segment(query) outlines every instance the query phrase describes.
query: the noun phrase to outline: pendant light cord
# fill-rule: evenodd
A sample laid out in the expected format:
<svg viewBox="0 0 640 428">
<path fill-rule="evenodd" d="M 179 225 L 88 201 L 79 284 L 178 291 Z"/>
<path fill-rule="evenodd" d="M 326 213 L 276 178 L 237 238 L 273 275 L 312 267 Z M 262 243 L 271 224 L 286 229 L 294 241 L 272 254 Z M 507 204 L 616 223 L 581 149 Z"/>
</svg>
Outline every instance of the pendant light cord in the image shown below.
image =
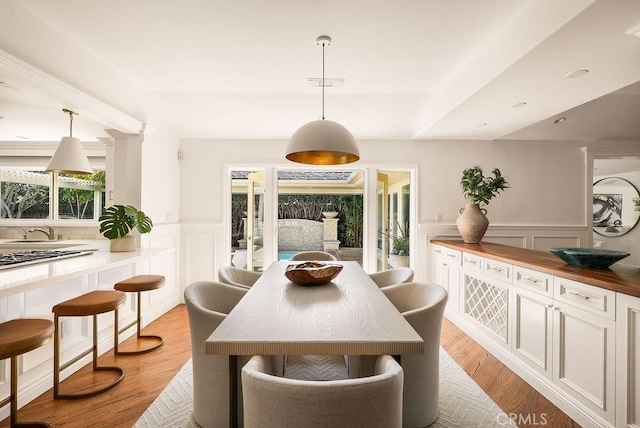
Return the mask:
<svg viewBox="0 0 640 428">
<path fill-rule="evenodd" d="M 69 111 L 70 121 L 70 129 L 69 136 L 72 137 L 72 132 L 73 116 L 73 112 Z"/>
<path fill-rule="evenodd" d="M 321 81 L 322 87 L 322 120 L 325 120 L 324 108 L 325 106 L 325 44 L 323 41 L 322 46 L 322 83 Z"/>
</svg>

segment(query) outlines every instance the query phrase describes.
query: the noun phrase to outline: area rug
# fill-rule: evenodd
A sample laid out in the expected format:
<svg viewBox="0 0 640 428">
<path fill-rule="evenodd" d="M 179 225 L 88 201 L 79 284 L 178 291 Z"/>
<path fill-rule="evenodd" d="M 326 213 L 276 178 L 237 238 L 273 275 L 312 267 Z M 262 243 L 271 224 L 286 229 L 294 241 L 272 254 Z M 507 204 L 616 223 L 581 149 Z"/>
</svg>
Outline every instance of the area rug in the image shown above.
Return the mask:
<svg viewBox="0 0 640 428">
<path fill-rule="evenodd" d="M 515 427 L 513 423 L 504 413 L 458 365 L 444 350 L 440 347 L 440 410 L 438 419 L 429 427 L 438 428 L 461 427 L 474 428 Z M 169 384 L 135 424 L 133 428 L 199 428 L 192 416 L 192 365 L 190 359 L 181 369 Z"/>
</svg>

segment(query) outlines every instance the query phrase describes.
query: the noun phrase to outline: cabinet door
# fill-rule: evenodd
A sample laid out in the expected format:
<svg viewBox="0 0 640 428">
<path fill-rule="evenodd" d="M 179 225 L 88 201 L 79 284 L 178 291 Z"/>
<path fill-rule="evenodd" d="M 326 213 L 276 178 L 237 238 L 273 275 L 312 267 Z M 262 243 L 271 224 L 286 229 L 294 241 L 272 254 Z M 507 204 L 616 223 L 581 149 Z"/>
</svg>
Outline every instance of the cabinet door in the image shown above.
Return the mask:
<svg viewBox="0 0 640 428">
<path fill-rule="evenodd" d="M 462 275 L 463 306 L 464 314 L 478 324 L 486 332 L 494 338 L 496 342 L 510 350 L 509 323 L 509 297 L 511 285 L 490 277 L 465 270 Z"/>
<path fill-rule="evenodd" d="M 592 313 L 566 304 L 556 303 L 554 314 L 553 381 L 559 387 L 609 423 L 614 424 L 615 414 L 615 322 Z"/>
<path fill-rule="evenodd" d="M 519 287 L 513 287 L 512 331 L 512 352 L 524 362 L 547 378 L 552 379 L 552 364 L 553 310 L 552 299 L 543 295 L 531 292 Z"/>
<path fill-rule="evenodd" d="M 617 293 L 617 346 L 616 353 L 617 363 L 616 368 L 617 386 L 616 404 L 617 408 L 616 427 L 640 427 L 640 298 Z"/>
</svg>

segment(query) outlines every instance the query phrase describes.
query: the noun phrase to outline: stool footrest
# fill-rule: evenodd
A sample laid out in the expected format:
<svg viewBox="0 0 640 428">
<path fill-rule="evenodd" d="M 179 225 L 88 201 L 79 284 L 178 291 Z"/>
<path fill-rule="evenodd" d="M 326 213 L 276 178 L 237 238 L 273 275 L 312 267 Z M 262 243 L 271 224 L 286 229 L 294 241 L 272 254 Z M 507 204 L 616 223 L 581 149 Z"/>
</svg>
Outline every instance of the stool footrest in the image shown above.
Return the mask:
<svg viewBox="0 0 640 428">
<path fill-rule="evenodd" d="M 111 371 L 119 373 L 120 375 L 118 379 L 102 388 L 85 393 L 71 394 L 63 394 L 59 393 L 53 397 L 55 398 L 72 399 L 89 398 L 109 390 L 116 386 L 124 380 L 124 371 L 122 368 L 115 366 L 100 366 L 93 369 L 95 371 Z"/>
<path fill-rule="evenodd" d="M 137 325 L 138 324 L 138 320 L 134 320 L 126 326 L 123 327 L 118 330 L 118 334 L 120 334 L 132 327 Z"/>
<path fill-rule="evenodd" d="M 92 347 L 83 352 L 67 362 L 61 365 L 60 366 L 59 371 L 61 372 L 84 357 L 88 355 L 94 351 L 94 348 Z"/>
<path fill-rule="evenodd" d="M 162 337 L 154 335 L 140 335 L 136 338 L 141 339 L 151 339 L 159 341 L 151 346 L 147 348 L 141 350 L 131 351 L 126 351 L 114 350 L 115 355 L 134 355 L 146 353 L 156 349 L 161 346 L 164 342 Z"/>
</svg>

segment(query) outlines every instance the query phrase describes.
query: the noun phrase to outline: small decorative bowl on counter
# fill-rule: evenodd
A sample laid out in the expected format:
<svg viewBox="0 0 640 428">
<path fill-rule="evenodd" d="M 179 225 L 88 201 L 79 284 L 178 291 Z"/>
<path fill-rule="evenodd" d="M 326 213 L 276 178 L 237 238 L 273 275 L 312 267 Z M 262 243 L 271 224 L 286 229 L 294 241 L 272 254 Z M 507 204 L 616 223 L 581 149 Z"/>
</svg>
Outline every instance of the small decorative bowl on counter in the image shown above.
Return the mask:
<svg viewBox="0 0 640 428">
<path fill-rule="evenodd" d="M 549 251 L 570 265 L 598 269 L 607 269 L 615 263 L 629 256 L 631 253 L 595 248 L 550 248 Z"/>
<path fill-rule="evenodd" d="M 313 286 L 325 284 L 330 282 L 342 271 L 343 267 L 342 265 L 334 264 L 326 264 L 318 262 L 305 262 L 303 263 L 289 265 L 286 269 L 285 276 L 296 285 L 305 286 Z"/>
</svg>

